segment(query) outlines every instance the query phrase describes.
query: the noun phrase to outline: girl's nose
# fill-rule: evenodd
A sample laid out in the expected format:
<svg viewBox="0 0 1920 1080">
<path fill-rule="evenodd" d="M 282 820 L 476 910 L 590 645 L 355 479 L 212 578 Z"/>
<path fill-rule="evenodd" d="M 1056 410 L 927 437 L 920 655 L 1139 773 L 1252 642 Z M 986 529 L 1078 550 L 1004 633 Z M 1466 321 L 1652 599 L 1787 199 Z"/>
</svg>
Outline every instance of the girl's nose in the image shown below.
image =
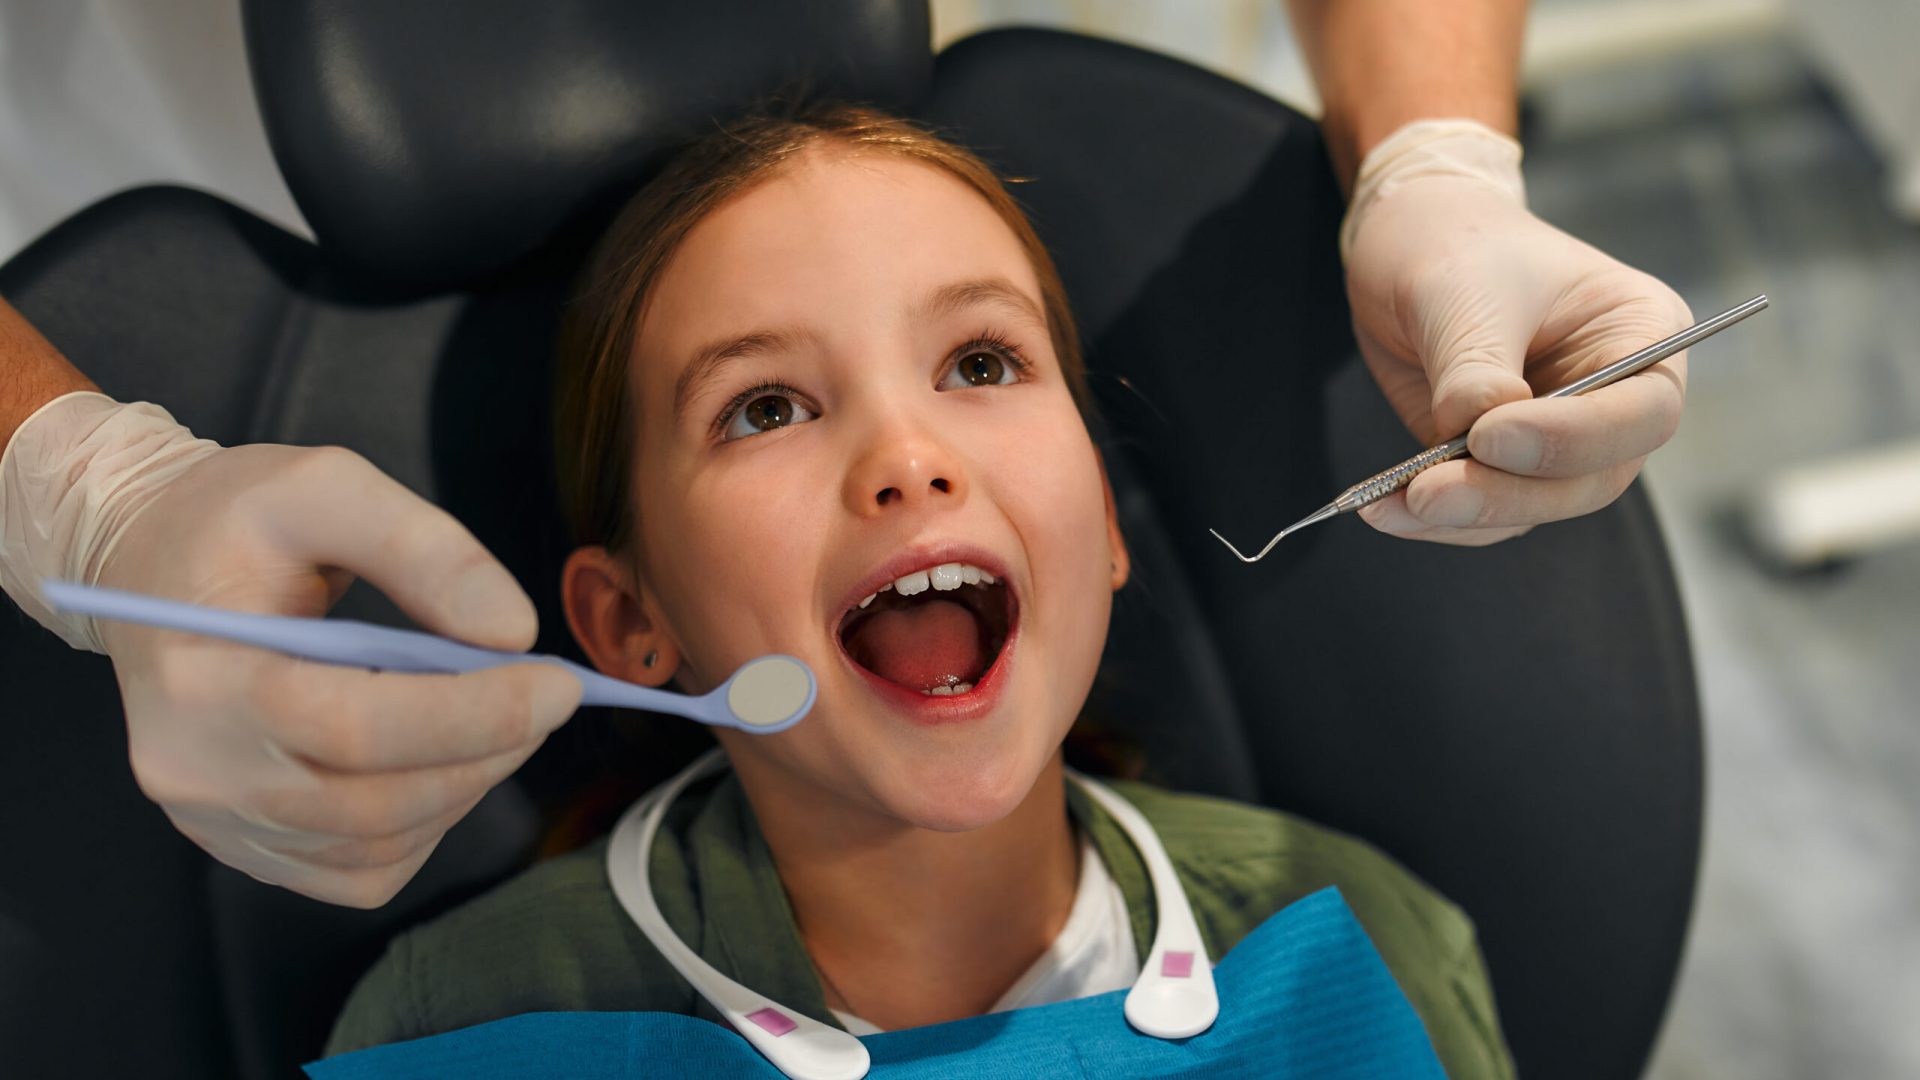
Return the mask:
<svg viewBox="0 0 1920 1080">
<path fill-rule="evenodd" d="M 961 504 L 966 494 L 966 481 L 957 456 L 922 429 L 895 424 L 878 431 L 847 476 L 843 496 L 849 509 L 858 516 L 876 515 L 891 510 Z"/>
</svg>

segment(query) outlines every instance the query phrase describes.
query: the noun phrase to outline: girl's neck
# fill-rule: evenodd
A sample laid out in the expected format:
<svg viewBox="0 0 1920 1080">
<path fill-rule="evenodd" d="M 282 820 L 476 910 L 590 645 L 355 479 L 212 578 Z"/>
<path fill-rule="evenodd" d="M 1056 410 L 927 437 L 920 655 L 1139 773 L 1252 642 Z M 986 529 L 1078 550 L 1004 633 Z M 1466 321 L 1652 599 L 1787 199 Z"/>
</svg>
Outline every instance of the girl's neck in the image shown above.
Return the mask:
<svg viewBox="0 0 1920 1080">
<path fill-rule="evenodd" d="M 1057 753 L 1024 799 L 1006 818 L 982 828 L 954 834 L 870 819 L 853 824 L 817 812 L 788 814 L 764 803 L 785 801 L 764 789 L 752 799 L 808 951 L 823 977 L 829 1004 L 889 1031 L 983 1014 L 1043 953 L 1066 923 L 1078 885 L 1078 853 L 1066 807 L 1062 763 Z"/>
</svg>

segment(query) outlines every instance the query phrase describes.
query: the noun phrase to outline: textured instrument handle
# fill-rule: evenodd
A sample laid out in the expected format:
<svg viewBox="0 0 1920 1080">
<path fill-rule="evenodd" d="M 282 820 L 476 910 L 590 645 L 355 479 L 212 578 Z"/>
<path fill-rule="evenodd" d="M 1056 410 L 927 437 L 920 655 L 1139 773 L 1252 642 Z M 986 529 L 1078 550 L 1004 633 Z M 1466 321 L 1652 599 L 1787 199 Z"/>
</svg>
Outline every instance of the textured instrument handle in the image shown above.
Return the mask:
<svg viewBox="0 0 1920 1080">
<path fill-rule="evenodd" d="M 1417 476 L 1436 465 L 1467 455 L 1467 437 L 1463 435 L 1426 450 L 1353 486 L 1339 496 L 1335 503 L 1343 512 L 1358 509 L 1403 489 Z"/>
</svg>

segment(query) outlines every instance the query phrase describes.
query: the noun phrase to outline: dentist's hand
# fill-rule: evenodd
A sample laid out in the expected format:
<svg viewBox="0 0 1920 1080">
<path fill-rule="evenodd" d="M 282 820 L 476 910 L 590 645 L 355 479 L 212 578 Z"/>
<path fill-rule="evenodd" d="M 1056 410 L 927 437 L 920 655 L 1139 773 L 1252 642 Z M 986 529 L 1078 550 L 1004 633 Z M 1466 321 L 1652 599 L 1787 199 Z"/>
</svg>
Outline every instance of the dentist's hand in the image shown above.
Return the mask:
<svg viewBox="0 0 1920 1080">
<path fill-rule="evenodd" d="M 1685 353 L 1607 387 L 1573 398 L 1542 400 L 1538 397 L 1692 324 L 1688 308 L 1669 287 L 1535 218 L 1524 206 L 1517 143 L 1483 126 L 1463 121 L 1422 121 L 1403 128 L 1367 155 L 1341 237 L 1357 340 L 1366 363 L 1402 420 L 1424 446 L 1436 444 L 1469 429 L 1470 458 L 1434 466 L 1399 493 L 1360 512 L 1371 526 L 1393 535 L 1458 544 L 1483 545 L 1524 533 L 1535 524 L 1577 516 L 1607 506 L 1627 488 L 1649 453 L 1670 439 L 1679 422 L 1685 394 Z"/>
<path fill-rule="evenodd" d="M 381 905 L 411 879 L 442 837 L 490 788 L 513 772 L 575 709 L 582 691 L 576 678 L 548 665 L 529 664 L 455 676 L 380 674 L 307 662 L 235 644 L 125 624 L 100 622 L 96 631 L 114 663 L 126 707 L 131 765 L 139 785 L 183 832 L 218 859 L 256 878 L 326 901 L 358 907 Z M 213 450 L 168 481 L 114 542 L 97 578 L 101 585 L 238 610 L 305 616 L 324 615 L 356 574 L 364 576 L 428 629 L 494 649 L 526 649 L 536 636 L 534 607 L 513 579 L 463 526 L 347 450 L 255 445 Z"/>
</svg>

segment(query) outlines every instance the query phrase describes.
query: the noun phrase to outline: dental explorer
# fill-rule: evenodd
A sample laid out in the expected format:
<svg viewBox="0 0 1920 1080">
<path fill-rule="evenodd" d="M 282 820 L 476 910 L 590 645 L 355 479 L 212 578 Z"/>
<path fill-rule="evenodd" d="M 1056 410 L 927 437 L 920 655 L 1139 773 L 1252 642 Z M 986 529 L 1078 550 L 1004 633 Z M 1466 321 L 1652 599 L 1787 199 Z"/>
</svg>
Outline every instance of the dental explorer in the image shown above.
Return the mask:
<svg viewBox="0 0 1920 1080">
<path fill-rule="evenodd" d="M 1281 539 L 1293 532 L 1344 513 L 1360 509 L 1405 488 L 1415 478 L 1434 465 L 1469 456 L 1467 433 L 1424 451 L 1349 488 L 1321 509 L 1280 531 L 1256 555 L 1246 556 L 1215 529 L 1208 531 L 1244 563 L 1254 563 L 1265 557 Z M 1543 396 L 1551 398 L 1576 396 L 1623 379 L 1677 353 L 1768 306 L 1769 298 L 1763 293 Z"/>
</svg>

